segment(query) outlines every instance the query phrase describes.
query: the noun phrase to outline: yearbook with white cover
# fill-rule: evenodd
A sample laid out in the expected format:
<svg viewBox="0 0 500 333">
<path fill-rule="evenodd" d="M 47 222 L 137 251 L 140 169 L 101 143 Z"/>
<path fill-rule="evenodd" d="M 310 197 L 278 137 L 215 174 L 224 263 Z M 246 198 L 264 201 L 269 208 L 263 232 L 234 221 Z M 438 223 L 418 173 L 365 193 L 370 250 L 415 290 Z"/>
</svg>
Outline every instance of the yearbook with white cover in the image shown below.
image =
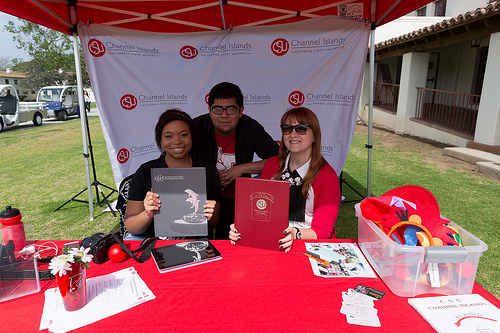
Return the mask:
<svg viewBox="0 0 500 333">
<path fill-rule="evenodd" d="M 461 295 L 430 297 L 414 298 L 408 299 L 408 303 L 438 332 L 443 333 L 462 332 L 466 333 L 479 332 L 483 333 L 500 332 L 500 309 L 478 294 L 468 294 L 466 295 Z"/>
</svg>

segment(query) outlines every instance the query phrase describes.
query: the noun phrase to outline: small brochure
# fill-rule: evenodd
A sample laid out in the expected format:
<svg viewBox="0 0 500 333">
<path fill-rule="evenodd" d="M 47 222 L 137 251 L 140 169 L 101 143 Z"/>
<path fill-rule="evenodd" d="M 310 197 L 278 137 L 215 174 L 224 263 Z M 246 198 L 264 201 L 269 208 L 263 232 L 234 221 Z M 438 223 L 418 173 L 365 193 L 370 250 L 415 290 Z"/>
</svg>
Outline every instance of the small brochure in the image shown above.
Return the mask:
<svg viewBox="0 0 500 333">
<path fill-rule="evenodd" d="M 321 277 L 361 277 L 376 278 L 376 275 L 357 245 L 354 243 L 305 243 L 307 253 L 305 254 L 310 257 L 310 261 L 314 274 Z"/>
<path fill-rule="evenodd" d="M 105 275 L 87 279 L 87 304 L 79 310 L 69 312 L 64 309 L 59 288 L 52 288 L 45 291 L 45 301 L 40 326 L 40 330 L 47 329 L 51 332 L 55 332 L 59 333 L 73 330 L 126 310 L 145 302 L 154 299 L 156 297 L 137 273 L 133 266 L 129 268 Z"/>
<path fill-rule="evenodd" d="M 220 253 L 207 238 L 204 238 L 196 240 L 188 241 L 171 245 L 155 248 L 151 250 L 152 256 L 154 259 L 160 273 L 163 273 L 209 262 L 222 259 L 222 257 Z"/>
<path fill-rule="evenodd" d="M 407 302 L 438 332 L 468 332 L 500 332 L 500 309 L 485 299 L 481 295 L 475 294 L 469 294 L 465 295 L 441 296 L 433 297 L 411 298 Z"/>
<path fill-rule="evenodd" d="M 206 177 L 205 168 L 201 167 L 193 167 L 191 168 L 155 168 L 151 169 L 152 182 L 153 192 L 158 193 L 161 201 L 161 208 L 155 212 L 154 220 L 155 236 L 157 237 L 208 236 L 208 223 L 207 219 L 204 215 L 204 205 L 207 199 L 206 190 Z"/>
</svg>

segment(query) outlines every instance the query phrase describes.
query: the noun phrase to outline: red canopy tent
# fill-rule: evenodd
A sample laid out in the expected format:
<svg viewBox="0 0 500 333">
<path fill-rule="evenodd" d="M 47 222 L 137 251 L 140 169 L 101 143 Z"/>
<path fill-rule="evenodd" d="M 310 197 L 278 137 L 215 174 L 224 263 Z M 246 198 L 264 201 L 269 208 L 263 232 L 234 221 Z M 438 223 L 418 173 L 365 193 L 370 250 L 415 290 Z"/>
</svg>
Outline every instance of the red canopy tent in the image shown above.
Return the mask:
<svg viewBox="0 0 500 333">
<path fill-rule="evenodd" d="M 75 59 L 77 66 L 77 84 L 82 88 L 76 27 L 79 22 L 90 24 L 104 24 L 134 30 L 171 33 L 179 33 L 233 29 L 245 27 L 280 24 L 296 22 L 320 16 L 343 16 L 355 14 L 355 19 L 364 21 L 372 27 L 371 41 L 370 46 L 374 46 L 374 34 L 375 28 L 407 14 L 434 0 L 311 0 L 307 1 L 297 0 L 185 0 L 179 1 L 155 0 L 0 0 L 0 11 L 19 17 L 73 36 L 74 40 Z M 367 196 L 371 195 L 371 138 L 373 97 L 374 47 L 370 47 L 370 69 L 371 75 L 369 124 Z M 82 123 L 82 133 L 84 144 L 84 156 L 89 156 L 85 121 L 85 112 L 83 112 Z M 91 189 L 90 169 L 88 157 L 86 157 L 87 177 L 87 189 Z M 92 191 L 88 190 L 89 198 L 90 219 L 93 220 L 93 210 Z M 79 89 L 80 110 L 83 110 L 83 91 Z"/>
<path fill-rule="evenodd" d="M 324 15 L 342 15 L 342 5 L 357 5 L 362 12 L 362 19 L 380 26 L 419 8 L 433 0 L 313 0 L 309 1 L 293 0 L 243 0 L 239 1 L 223 0 L 185 0 L 181 1 L 149 0 L 46 0 L 0 0 L 0 10 L 10 14 L 71 35 L 75 25 L 79 22 L 107 24 L 135 30 L 162 32 L 189 32 L 209 30 L 217 30 L 237 27 L 289 23 Z"/>
</svg>

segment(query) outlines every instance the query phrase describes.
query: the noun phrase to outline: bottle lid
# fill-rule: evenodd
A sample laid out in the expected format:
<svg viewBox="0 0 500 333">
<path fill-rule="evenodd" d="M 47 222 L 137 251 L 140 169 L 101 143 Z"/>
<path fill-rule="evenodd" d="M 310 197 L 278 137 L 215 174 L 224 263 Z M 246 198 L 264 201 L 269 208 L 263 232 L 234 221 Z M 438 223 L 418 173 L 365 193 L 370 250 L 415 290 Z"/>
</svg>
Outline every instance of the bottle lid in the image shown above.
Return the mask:
<svg viewBox="0 0 500 333">
<path fill-rule="evenodd" d="M 6 206 L 6 209 L 0 212 L 0 218 L 1 218 L 5 219 L 14 217 L 20 214 L 20 213 L 19 209 L 15 208 L 13 208 L 10 206 Z"/>
</svg>

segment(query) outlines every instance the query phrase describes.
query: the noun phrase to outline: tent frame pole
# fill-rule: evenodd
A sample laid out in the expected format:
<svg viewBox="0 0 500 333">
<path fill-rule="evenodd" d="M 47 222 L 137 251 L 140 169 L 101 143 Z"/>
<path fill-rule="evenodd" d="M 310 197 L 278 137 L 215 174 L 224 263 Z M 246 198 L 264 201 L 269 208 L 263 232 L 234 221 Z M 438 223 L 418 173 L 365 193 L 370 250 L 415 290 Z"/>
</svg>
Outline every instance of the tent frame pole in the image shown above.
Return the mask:
<svg viewBox="0 0 500 333">
<path fill-rule="evenodd" d="M 375 47 L 374 43 L 375 39 L 375 23 L 372 23 L 370 32 L 369 63 L 370 80 L 369 91 L 369 102 L 368 125 L 368 141 L 366 147 L 368 149 L 367 168 L 367 197 L 371 197 L 371 168 L 372 152 L 373 144 L 372 146 L 373 112 L 374 88 L 374 56 L 375 52 L 374 51 Z"/>
<path fill-rule="evenodd" d="M 73 34 L 73 43 L 75 64 L 77 79 L 78 98 L 79 104 L 81 124 L 82 135 L 83 149 L 83 154 L 85 162 L 88 198 L 90 218 L 91 222 L 94 218 L 94 212 L 92 188 L 92 182 L 90 172 L 89 153 L 88 142 L 87 121 L 87 117 L 86 110 L 84 105 L 83 86 L 82 74 L 81 70 L 80 57 L 78 43 L 78 37 L 75 31 Z"/>
<path fill-rule="evenodd" d="M 82 200 L 76 199 L 79 195 L 88 190 L 88 198 L 90 217 L 91 222 L 94 217 L 94 208 L 92 186 L 95 186 L 96 190 L 96 197 L 97 201 L 96 204 L 100 204 L 105 201 L 114 217 L 117 215 L 107 199 L 113 193 L 117 191 L 110 187 L 100 183 L 97 179 L 93 154 L 88 119 L 84 105 L 83 88 L 83 82 L 81 74 L 81 70 L 77 35 L 74 33 L 73 35 L 74 41 L 74 47 L 77 78 L 79 109 L 83 110 L 80 114 L 82 129 L 84 157 L 86 166 L 87 187 L 57 208 L 54 211 L 58 210 L 71 201 L 87 202 Z M 94 181 L 92 182 L 90 177 L 89 157 L 91 158 L 92 168 L 94 177 Z M 105 195 L 100 186 L 101 185 L 112 191 L 107 195 Z M 99 198 L 99 193 L 101 193 L 103 199 L 101 203 Z"/>
</svg>

